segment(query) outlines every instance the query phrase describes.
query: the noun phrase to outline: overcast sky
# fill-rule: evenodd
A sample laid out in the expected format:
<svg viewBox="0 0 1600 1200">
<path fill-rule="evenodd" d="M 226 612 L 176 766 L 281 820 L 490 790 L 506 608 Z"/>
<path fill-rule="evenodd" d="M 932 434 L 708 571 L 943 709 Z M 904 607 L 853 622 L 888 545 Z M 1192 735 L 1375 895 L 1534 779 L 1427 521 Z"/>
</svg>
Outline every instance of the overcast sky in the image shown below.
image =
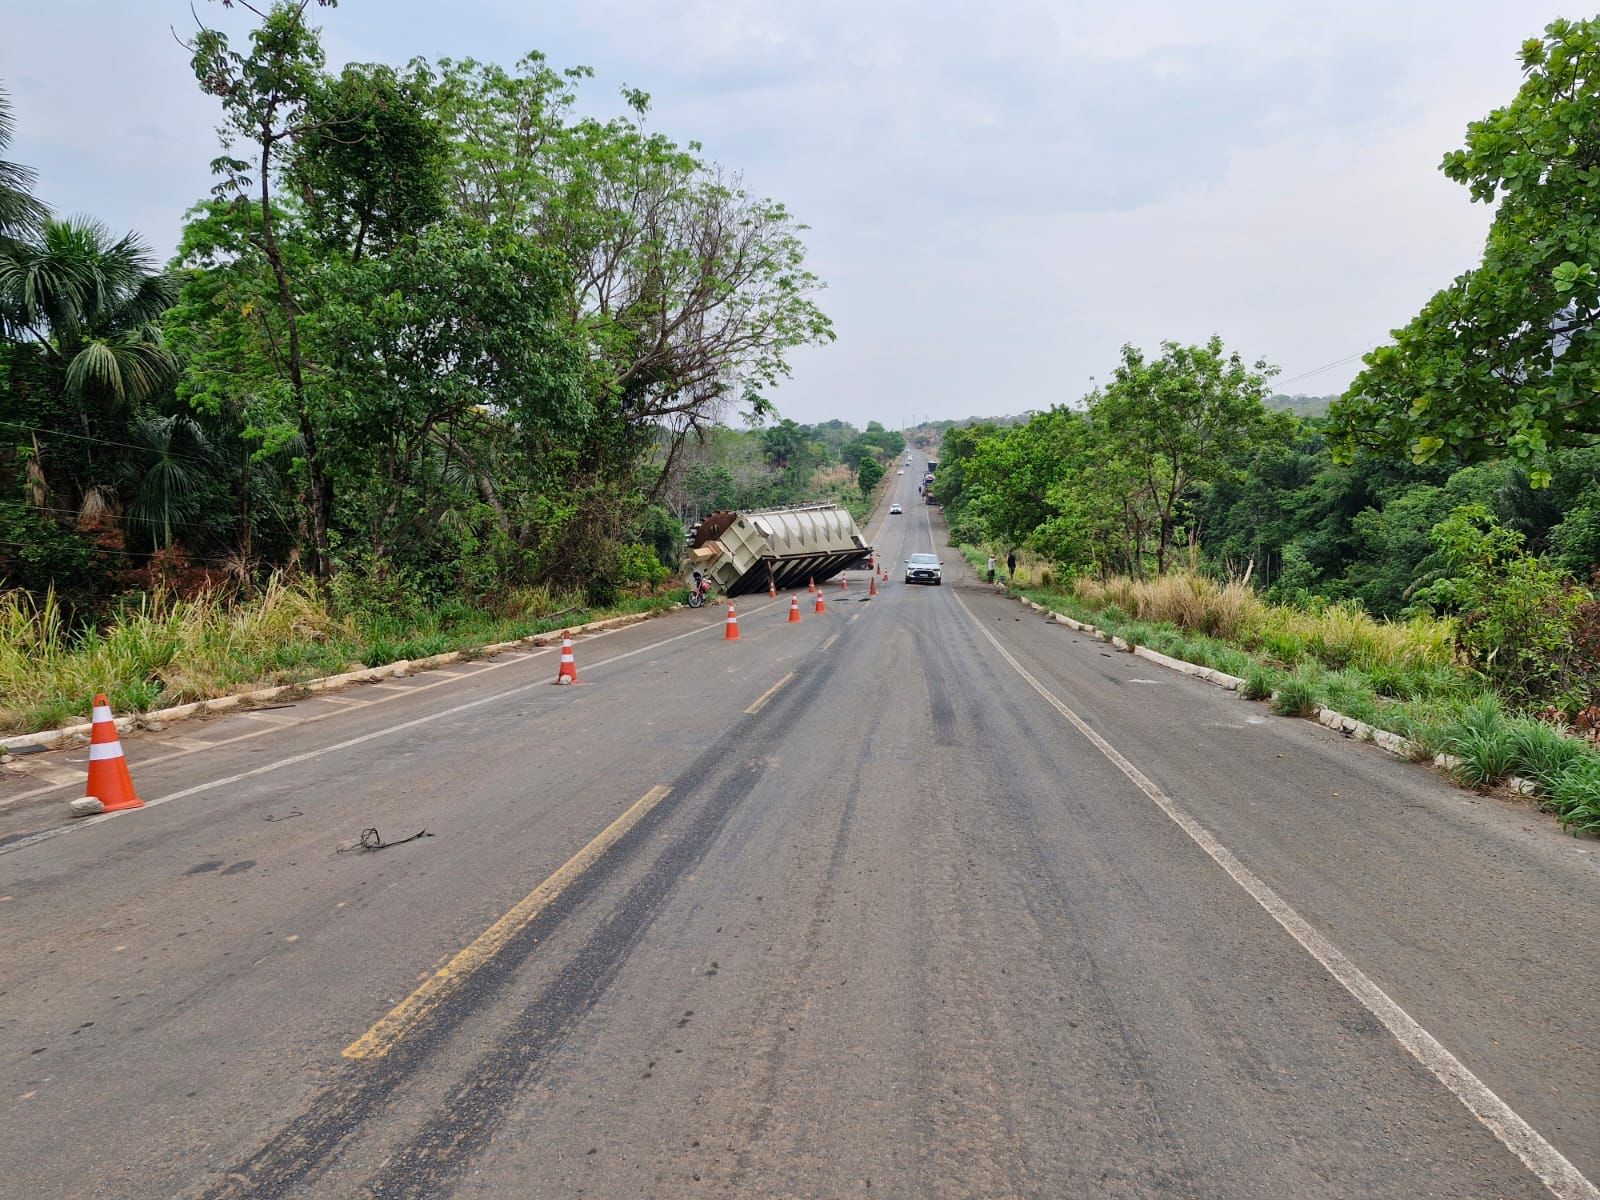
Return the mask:
<svg viewBox="0 0 1600 1200">
<path fill-rule="evenodd" d="M 553 64 L 593 66 L 584 107 L 601 115 L 621 111 L 616 89 L 639 86 L 654 96 L 652 126 L 742 173 L 749 187 L 783 201 L 811 228 L 806 240 L 839 341 L 794 355 L 794 377 L 774 396 L 784 414 L 804 421 L 1010 413 L 1075 399 L 1114 366 L 1119 345 L 1221 336 L 1231 346 L 1281 366 L 1281 390 L 1319 394 L 1341 391 L 1360 365 L 1355 360 L 1479 255 L 1490 212 L 1436 170 L 1469 121 L 1510 100 L 1519 84 L 1516 48 L 1556 16 L 1582 13 L 1488 0 L 1127 0 L 1089 3 L 833 0 L 529 3 L 525 0 L 345 0 L 320 14 L 330 65 L 450 55 L 511 63 L 528 49 L 544 50 Z M 164 258 L 175 246 L 183 211 L 208 191 L 218 111 L 196 88 L 172 31 L 193 29 L 189 0 L 63 0 L 10 5 L 0 46 L 0 83 L 12 92 L 20 133 L 8 156 L 39 170 L 39 194 L 60 213 L 87 213 L 143 234 Z M 212 0 L 194 8 L 226 29 L 244 25 Z"/>
</svg>

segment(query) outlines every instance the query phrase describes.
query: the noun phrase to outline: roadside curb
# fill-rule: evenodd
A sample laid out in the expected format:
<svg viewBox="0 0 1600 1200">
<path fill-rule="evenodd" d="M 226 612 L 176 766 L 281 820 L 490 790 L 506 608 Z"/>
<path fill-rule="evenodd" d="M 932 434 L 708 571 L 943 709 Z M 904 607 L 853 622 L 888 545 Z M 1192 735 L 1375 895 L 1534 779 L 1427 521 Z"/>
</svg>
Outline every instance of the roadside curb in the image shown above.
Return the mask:
<svg viewBox="0 0 1600 1200">
<path fill-rule="evenodd" d="M 1138 646 L 1089 624 L 1050 610 L 1025 597 L 1013 594 L 1024 606 L 1058 623 L 1124 651 L 1167 668 L 1235 692 L 1246 682 L 1241 678 Z M 1460 765 L 1460 759 L 1447 754 L 1428 755 L 1415 743 L 1403 736 L 1367 723 L 1324 706 L 1319 706 L 1313 716 L 1318 723 L 1347 737 L 1372 743 L 1394 756 L 1409 761 L 1430 761 L 1432 766 L 1449 775 Z M 1517 795 L 1536 796 L 1542 793 L 1536 782 L 1522 777 L 1512 776 L 1504 779 L 1504 785 Z"/>
<path fill-rule="evenodd" d="M 417 660 L 401 660 L 373 667 L 240 693 L 235 693 L 117 718 L 115 724 L 119 734 L 143 728 L 159 731 L 168 722 L 229 711 L 246 705 L 265 703 L 293 694 L 316 694 L 357 684 L 404 677 L 413 672 L 432 669 L 467 660 L 491 656 L 524 646 L 544 647 L 560 641 L 562 631 L 552 630 L 516 639 L 447 652 Z M 90 722 L 25 734 L 0 737 L 0 752 L 22 750 L 57 749 L 86 742 L 94 726 Z M 675 605 L 658 610 L 605 618 L 569 628 L 570 634 L 596 633 L 639 623 L 684 607 Z"/>
</svg>

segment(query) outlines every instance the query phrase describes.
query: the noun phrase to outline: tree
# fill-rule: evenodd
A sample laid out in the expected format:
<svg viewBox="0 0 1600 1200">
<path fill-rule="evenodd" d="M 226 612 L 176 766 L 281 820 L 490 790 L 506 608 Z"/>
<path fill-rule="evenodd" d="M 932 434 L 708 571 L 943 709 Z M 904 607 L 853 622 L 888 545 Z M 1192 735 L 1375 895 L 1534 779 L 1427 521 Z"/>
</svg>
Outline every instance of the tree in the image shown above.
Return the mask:
<svg viewBox="0 0 1600 1200">
<path fill-rule="evenodd" d="M 472 61 L 440 60 L 432 77 L 435 114 L 453 133 L 450 169 L 455 200 L 462 211 L 488 225 L 504 224 L 555 249 L 566 259 L 572 282 L 569 318 L 585 338 L 596 369 L 594 385 L 609 396 L 596 406 L 615 445 L 637 449 L 665 430 L 669 444 L 654 488 L 664 486 L 681 445 L 737 405 L 757 421 L 773 413 L 764 393 L 788 372 L 788 355 L 796 346 L 832 340 L 831 324 L 813 301 L 822 284 L 805 266 L 801 226 L 782 204 L 750 194 L 738 178 L 698 159 L 694 143 L 685 148 L 644 128 L 650 97 L 636 90 L 623 90 L 630 115 L 610 120 L 573 119 L 574 84 L 591 73 L 584 67 L 557 72 L 532 53 L 512 72 Z"/>
<path fill-rule="evenodd" d="M 46 221 L 36 238 L 14 240 L 0 246 L 0 312 L 13 335 L 36 346 L 48 358 L 62 367 L 62 396 L 81 408 L 92 404 L 137 405 L 171 381 L 176 363 L 162 342 L 156 318 L 176 299 L 176 280 L 155 268 L 145 244 L 132 232 L 115 241 L 107 228 L 96 221 L 82 219 Z"/>
<path fill-rule="evenodd" d="M 37 228 L 49 214 L 45 206 L 31 194 L 37 174 L 30 168 L 0 158 L 0 247 L 9 239 L 23 237 Z M 9 97 L 0 89 L 0 152 L 4 151 L 13 139 L 15 127 Z"/>
<path fill-rule="evenodd" d="M 443 129 L 426 109 L 426 77 L 419 66 L 403 73 L 382 64 L 351 64 L 336 78 L 318 81 L 307 96 L 304 131 L 298 135 L 286 174 L 286 183 L 304 206 L 307 228 L 320 244 L 358 261 L 367 253 L 382 253 L 441 218 L 446 210 L 446 165 L 449 148 Z"/>
<path fill-rule="evenodd" d="M 1431 298 L 1415 318 L 1365 358 L 1365 368 L 1331 412 L 1345 457 L 1366 446 L 1422 464 L 1440 458 L 1470 461 L 1506 454 L 1527 465 L 1535 487 L 1548 483 L 1548 454 L 1558 447 L 1590 444 L 1600 432 L 1600 230 L 1600 19 L 1555 21 L 1520 50 L 1525 79 L 1513 101 L 1468 126 L 1465 148 L 1447 154 L 1441 167 L 1447 177 L 1467 187 L 1472 200 L 1498 205 L 1480 263 Z"/>
<path fill-rule="evenodd" d="M 325 278 L 328 294 L 308 341 L 328 379 L 317 387 L 318 416 L 330 462 L 348 484 L 374 553 L 382 556 L 403 540 L 423 546 L 444 512 L 463 506 L 461 496 L 433 487 L 419 471 L 436 453 L 463 466 L 464 427 L 491 419 L 526 437 L 522 457 L 526 471 L 537 471 L 546 457 L 536 447 L 581 428 L 591 415 L 583 350 L 561 318 L 567 281 L 557 256 L 505 228 L 489 234 L 463 221 L 441 222 L 382 256 L 331 268 Z"/>
<path fill-rule="evenodd" d="M 1168 569 L 1182 504 L 1195 488 L 1223 479 L 1238 471 L 1237 461 L 1270 427 L 1263 403 L 1274 368 L 1262 361 L 1248 366 L 1237 352 L 1226 352 L 1219 337 L 1213 336 L 1206 344 L 1192 347 L 1164 341 L 1160 357 L 1149 361 L 1138 348 L 1126 344 L 1111 382 L 1091 405 L 1091 419 L 1104 426 L 1153 504 L 1158 573 Z"/>
<path fill-rule="evenodd" d="M 323 56 L 318 31 L 308 25 L 305 15 L 311 0 L 282 0 L 264 12 L 245 4 L 261 18 L 247 54 L 234 50 L 222 32 L 202 27 L 191 44 L 191 66 L 202 90 L 221 101 L 225 121 L 219 133 L 226 146 L 236 140 L 251 145 L 256 156 L 254 164 L 225 153 L 211 164 L 220 181 L 214 192 L 220 197 L 231 197 L 237 209 L 251 215 L 250 243 L 269 264 L 285 333 L 284 365 L 308 477 L 304 505 L 309 517 L 313 572 L 324 577 L 332 570 L 329 530 L 335 483 L 327 470 L 309 400 L 300 326 L 301 305 L 277 231 L 273 189 L 283 156 L 294 140 L 318 126 L 306 112 L 320 85 Z M 337 0 L 316 0 L 320 6 L 331 6 Z M 254 204 L 249 200 L 252 186 L 257 190 Z"/>
<path fill-rule="evenodd" d="M 884 468 L 874 457 L 863 458 L 857 471 L 858 485 L 863 496 L 869 496 L 884 476 Z"/>
</svg>

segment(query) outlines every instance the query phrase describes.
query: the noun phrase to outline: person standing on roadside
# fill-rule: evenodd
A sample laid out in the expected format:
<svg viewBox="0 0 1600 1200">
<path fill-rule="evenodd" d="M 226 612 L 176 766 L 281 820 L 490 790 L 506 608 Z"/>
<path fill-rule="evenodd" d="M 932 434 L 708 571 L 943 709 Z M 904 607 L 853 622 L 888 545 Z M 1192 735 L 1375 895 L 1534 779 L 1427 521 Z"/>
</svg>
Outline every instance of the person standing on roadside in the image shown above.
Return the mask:
<svg viewBox="0 0 1600 1200">
<path fill-rule="evenodd" d="M 987 577 L 990 584 L 994 583 L 996 579 L 996 559 L 991 553 L 987 560 Z"/>
<path fill-rule="evenodd" d="M 1008 553 L 1007 559 L 1008 579 L 1014 582 L 1016 570 L 1017 562 L 1015 551 L 1013 550 Z"/>
</svg>

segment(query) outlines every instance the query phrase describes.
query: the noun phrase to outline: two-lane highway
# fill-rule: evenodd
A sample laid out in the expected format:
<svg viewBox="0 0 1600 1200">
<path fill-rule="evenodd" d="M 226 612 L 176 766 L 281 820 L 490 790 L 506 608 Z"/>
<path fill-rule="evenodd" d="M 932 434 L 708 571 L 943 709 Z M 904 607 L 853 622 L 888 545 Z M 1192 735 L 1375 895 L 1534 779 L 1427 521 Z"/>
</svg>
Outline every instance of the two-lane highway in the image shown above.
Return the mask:
<svg viewBox="0 0 1600 1200">
<path fill-rule="evenodd" d="M 723 608 L 679 613 L 578 644 L 581 687 L 553 688 L 554 654 L 516 655 L 128 741 L 141 791 L 169 802 L 0 853 L 0 1196 L 1196 1196 L 1591 1197 L 1600 1166 L 1600 1060 L 1588 1001 L 1600 984 L 1600 857 L 1516 807 L 1459 793 L 1426 772 L 1045 623 L 972 579 L 915 493 L 915 469 L 891 493 L 907 510 L 873 526 L 894 580 L 870 600 L 864 575 L 789 626 L 787 597 L 739 604 L 741 640 L 722 640 Z M 898 564 L 920 549 L 944 553 L 945 587 L 906 588 Z M 369 825 L 396 839 L 426 828 L 433 836 L 375 853 L 334 851 Z M 0 789 L 0 834 L 55 824 Z"/>
</svg>

